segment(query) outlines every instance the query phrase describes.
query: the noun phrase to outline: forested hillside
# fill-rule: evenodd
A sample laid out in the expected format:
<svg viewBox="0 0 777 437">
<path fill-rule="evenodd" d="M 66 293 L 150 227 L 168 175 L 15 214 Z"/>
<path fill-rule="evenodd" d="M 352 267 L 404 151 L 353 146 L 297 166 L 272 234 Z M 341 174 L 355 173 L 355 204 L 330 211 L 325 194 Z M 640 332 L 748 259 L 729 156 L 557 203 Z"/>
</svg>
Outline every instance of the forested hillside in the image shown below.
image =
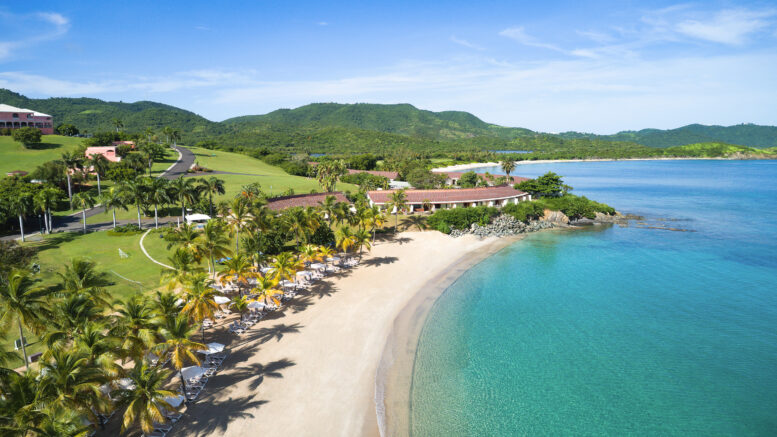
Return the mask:
<svg viewBox="0 0 777 437">
<path fill-rule="evenodd" d="M 91 98 L 65 98 L 31 99 L 8 90 L 0 89 L 0 103 L 32 109 L 54 115 L 56 124 L 69 123 L 88 133 L 115 130 L 114 120 L 120 120 L 126 132 L 138 133 L 150 128 L 155 131 L 167 126 L 180 130 L 183 143 L 230 150 L 265 148 L 286 152 L 339 153 L 388 152 L 400 147 L 420 152 L 439 153 L 470 151 L 515 150 L 534 151 L 533 156 L 582 157 L 642 157 L 662 154 L 651 149 L 702 143 L 722 143 L 762 148 L 777 147 L 777 127 L 747 124 L 726 127 L 718 126 L 691 125 L 671 130 L 646 129 L 638 131 L 626 131 L 611 135 L 601 135 L 572 132 L 557 134 L 538 133 L 528 129 L 498 126 L 486 122 L 467 112 L 455 111 L 431 112 L 408 105 L 314 103 L 293 109 L 281 109 L 262 115 L 250 115 L 214 122 L 188 111 L 164 104 L 146 101 L 133 103 L 109 102 Z"/>
</svg>

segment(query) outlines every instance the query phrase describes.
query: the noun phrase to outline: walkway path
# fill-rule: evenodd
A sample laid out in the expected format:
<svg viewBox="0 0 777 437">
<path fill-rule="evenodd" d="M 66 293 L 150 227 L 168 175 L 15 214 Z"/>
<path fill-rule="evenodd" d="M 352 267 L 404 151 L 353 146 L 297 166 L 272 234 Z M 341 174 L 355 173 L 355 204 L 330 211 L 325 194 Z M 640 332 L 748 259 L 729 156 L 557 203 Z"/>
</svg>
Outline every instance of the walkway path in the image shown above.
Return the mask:
<svg viewBox="0 0 777 437">
<path fill-rule="evenodd" d="M 148 259 L 157 264 L 168 269 L 174 270 L 174 268 L 168 265 L 162 263 L 152 258 L 146 250 L 143 243 L 145 238 L 152 229 L 149 229 L 144 233 L 139 242 L 142 251 Z"/>
</svg>

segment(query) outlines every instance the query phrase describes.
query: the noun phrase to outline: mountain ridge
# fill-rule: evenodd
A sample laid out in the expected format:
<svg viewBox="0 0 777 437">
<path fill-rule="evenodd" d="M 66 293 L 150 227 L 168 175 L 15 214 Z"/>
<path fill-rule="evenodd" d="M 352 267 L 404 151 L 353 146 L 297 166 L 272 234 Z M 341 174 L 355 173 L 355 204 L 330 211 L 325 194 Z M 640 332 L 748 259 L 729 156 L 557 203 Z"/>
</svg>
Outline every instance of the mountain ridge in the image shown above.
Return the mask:
<svg viewBox="0 0 777 437">
<path fill-rule="evenodd" d="M 486 147 L 489 141 L 499 148 L 521 139 L 534 139 L 591 140 L 633 143 L 654 148 L 664 148 L 690 144 L 716 142 L 761 148 L 777 147 L 777 127 L 748 123 L 729 126 L 692 124 L 672 129 L 645 128 L 637 131 L 629 130 L 606 135 L 570 131 L 557 134 L 550 134 L 519 127 L 508 127 L 489 123 L 468 112 L 462 111 L 445 111 L 435 112 L 418 108 L 410 104 L 338 103 L 313 103 L 295 108 L 283 108 L 264 114 L 238 116 L 218 122 L 209 120 L 193 112 L 158 102 L 140 101 L 131 103 L 106 101 L 87 97 L 75 98 L 55 97 L 44 99 L 32 99 L 15 92 L 0 88 L 0 103 L 29 108 L 54 115 L 56 124 L 70 123 L 90 133 L 115 129 L 111 121 L 115 118 L 121 119 L 127 131 L 141 131 L 148 127 L 155 129 L 169 126 L 180 129 L 185 141 L 213 141 L 249 147 L 258 147 L 268 144 L 281 147 L 295 147 L 299 143 L 294 138 L 324 136 L 331 143 L 355 137 L 364 142 L 371 141 L 369 132 L 374 132 L 374 140 L 388 144 L 436 142 L 445 143 L 452 142 Z"/>
</svg>

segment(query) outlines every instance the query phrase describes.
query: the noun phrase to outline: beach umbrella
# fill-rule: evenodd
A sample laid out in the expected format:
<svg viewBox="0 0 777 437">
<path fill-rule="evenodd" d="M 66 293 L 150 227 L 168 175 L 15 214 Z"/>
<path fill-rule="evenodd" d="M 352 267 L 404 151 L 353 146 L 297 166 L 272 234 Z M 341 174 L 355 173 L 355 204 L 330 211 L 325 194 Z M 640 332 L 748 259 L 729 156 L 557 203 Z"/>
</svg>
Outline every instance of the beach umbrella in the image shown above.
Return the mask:
<svg viewBox="0 0 777 437">
<path fill-rule="evenodd" d="M 136 386 L 132 380 L 133 379 L 127 378 L 124 378 L 117 380 L 117 384 L 121 389 L 130 390 L 134 389 Z"/>
<path fill-rule="evenodd" d="M 164 400 L 173 407 L 176 408 L 178 407 L 184 402 L 185 398 L 181 395 L 176 395 L 178 396 L 173 396 L 165 397 Z"/>
<path fill-rule="evenodd" d="M 214 343 L 208 343 L 207 345 L 209 349 L 208 350 L 209 353 L 219 353 L 223 351 L 225 347 L 225 345 L 220 343 L 212 342 Z"/>
<path fill-rule="evenodd" d="M 267 306 L 265 304 L 257 301 L 251 301 L 247 306 L 247 308 L 252 309 L 263 309 Z"/>
<path fill-rule="evenodd" d="M 224 296 L 215 296 L 214 299 L 215 302 L 220 305 L 223 304 L 229 303 L 230 301 L 230 299 Z"/>
<path fill-rule="evenodd" d="M 197 378 L 205 374 L 205 369 L 199 366 L 192 366 L 181 369 L 180 373 L 186 381 L 195 378 Z"/>
</svg>

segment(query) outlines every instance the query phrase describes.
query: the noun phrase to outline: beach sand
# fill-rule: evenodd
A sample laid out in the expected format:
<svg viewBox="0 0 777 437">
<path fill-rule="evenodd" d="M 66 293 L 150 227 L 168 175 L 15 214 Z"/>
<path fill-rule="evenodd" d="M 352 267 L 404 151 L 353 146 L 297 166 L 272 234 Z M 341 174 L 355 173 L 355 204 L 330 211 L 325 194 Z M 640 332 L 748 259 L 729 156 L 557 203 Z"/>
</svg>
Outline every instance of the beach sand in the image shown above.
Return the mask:
<svg viewBox="0 0 777 437">
<path fill-rule="evenodd" d="M 271 314 L 230 345 L 230 354 L 221 370 L 209 382 L 198 400 L 188 408 L 184 417 L 175 427 L 172 435 L 202 436 L 209 435 L 236 436 L 258 435 L 273 436 L 379 436 L 376 406 L 376 374 L 398 316 L 412 306 L 412 299 L 435 299 L 434 293 L 418 293 L 426 288 L 435 288 L 428 282 L 435 278 L 449 282 L 468 266 L 508 244 L 508 240 L 492 238 L 480 240 L 472 235 L 454 239 L 435 231 L 401 233 L 392 241 L 378 242 L 358 267 L 324 279 L 286 305 L 283 311 Z"/>
<path fill-rule="evenodd" d="M 649 158 L 632 158 L 610 159 L 569 159 L 565 160 L 561 159 L 551 160 L 525 160 L 515 161 L 515 165 L 526 165 L 538 164 L 561 163 L 588 162 L 604 162 L 627 161 L 666 161 L 689 160 L 736 160 L 731 158 L 707 157 L 651 157 Z M 431 169 L 434 172 L 456 172 L 467 171 L 480 168 L 489 167 L 496 167 L 501 164 L 498 162 L 484 162 L 480 163 L 473 163 L 461 164 Z"/>
</svg>

